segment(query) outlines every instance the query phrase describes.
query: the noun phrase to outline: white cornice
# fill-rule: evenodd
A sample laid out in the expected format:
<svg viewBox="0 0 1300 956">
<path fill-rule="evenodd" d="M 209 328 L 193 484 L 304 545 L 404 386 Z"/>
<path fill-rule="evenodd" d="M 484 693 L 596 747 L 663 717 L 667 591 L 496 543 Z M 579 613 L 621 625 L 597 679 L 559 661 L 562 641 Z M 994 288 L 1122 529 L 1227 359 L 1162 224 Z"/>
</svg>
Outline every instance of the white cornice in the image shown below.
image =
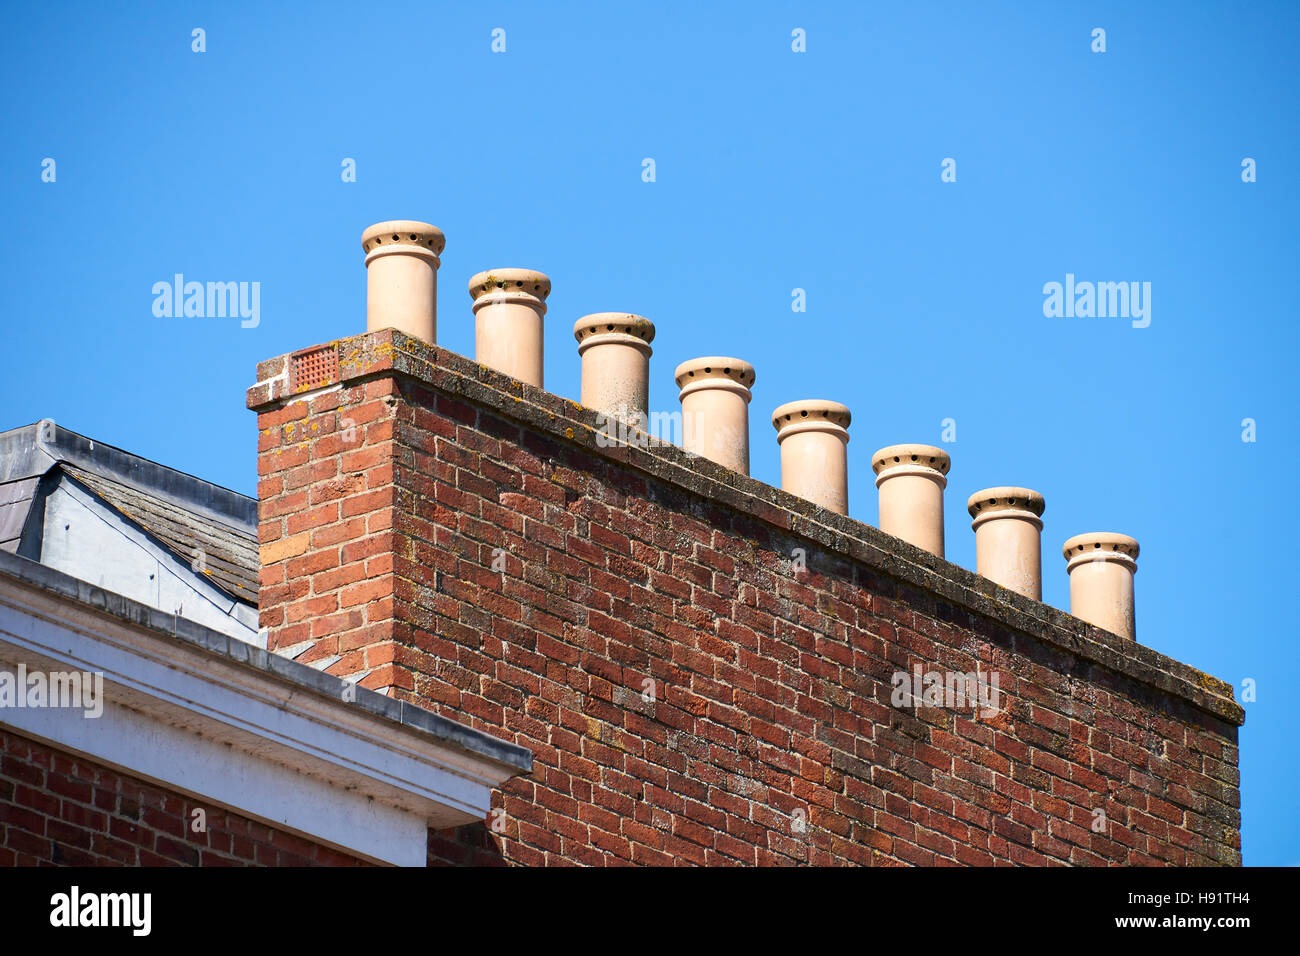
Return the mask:
<svg viewBox="0 0 1300 956">
<path fill-rule="evenodd" d="M 0 565 L 0 669 L 12 670 L 21 661 L 31 670 L 103 672 L 105 713 L 95 720 L 67 709 L 0 709 L 0 722 L 96 760 L 211 802 L 374 861 L 423 866 L 427 827 L 447 827 L 485 819 L 491 789 L 532 765 L 522 749 L 369 692 L 239 642 L 84 586 L 80 601 L 50 588 L 47 581 L 18 579 L 5 572 L 15 560 Z M 173 620 L 185 635 L 160 633 L 156 618 Z M 57 574 L 36 564 L 38 578 Z M 104 611 L 95 610 L 96 592 L 103 597 Z"/>
</svg>

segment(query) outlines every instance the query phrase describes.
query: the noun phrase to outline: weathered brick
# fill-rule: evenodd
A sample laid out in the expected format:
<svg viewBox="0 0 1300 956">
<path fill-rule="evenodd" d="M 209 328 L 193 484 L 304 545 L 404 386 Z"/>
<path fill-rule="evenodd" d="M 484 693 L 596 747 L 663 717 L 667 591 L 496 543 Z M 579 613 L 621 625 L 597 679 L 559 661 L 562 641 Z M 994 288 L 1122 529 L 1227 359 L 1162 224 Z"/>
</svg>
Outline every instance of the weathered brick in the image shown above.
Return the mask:
<svg viewBox="0 0 1300 956">
<path fill-rule="evenodd" d="M 386 332 L 351 339 L 365 369 L 382 368 L 397 341 L 423 371 L 342 383 L 337 411 L 356 431 L 348 443 L 327 426 L 312 438 L 304 411 L 261 407 L 262 546 L 289 574 L 265 579 L 261 598 L 273 645 L 309 629 L 322 655 L 342 653 L 336 672 L 376 665 L 366 685 L 410 688 L 409 700 L 534 749 L 535 776 L 511 781 L 493 799 L 511 812 L 507 832 L 486 837 L 482 824 L 430 835 L 430 864 L 831 865 L 1240 863 L 1238 827 L 1201 809 L 1239 804 L 1235 721 L 1152 702 L 1161 691 L 1076 660 L 1075 643 L 1095 640 L 1094 628 L 1053 644 L 1006 608 L 1006 621 L 977 612 L 965 577 L 939 567 L 936 583 L 910 577 L 888 537 L 829 517 L 810 523 L 762 485 L 742 483 L 743 495 L 709 477 L 711 466 L 655 450 L 606 456 L 584 436 L 585 410 L 542 392 L 503 392 L 502 377 L 438 349 Z M 995 715 L 893 706 L 891 676 L 915 666 L 963 673 L 993 667 L 1001 672 L 1002 709 Z M 1113 831 L 1100 837 L 1090 830 L 1093 806 L 1105 806 Z M 790 560 L 795 548 L 805 549 L 808 567 L 798 571 Z M 311 603 L 327 592 L 339 605 Z M 293 591 L 295 574 L 312 589 Z"/>
</svg>

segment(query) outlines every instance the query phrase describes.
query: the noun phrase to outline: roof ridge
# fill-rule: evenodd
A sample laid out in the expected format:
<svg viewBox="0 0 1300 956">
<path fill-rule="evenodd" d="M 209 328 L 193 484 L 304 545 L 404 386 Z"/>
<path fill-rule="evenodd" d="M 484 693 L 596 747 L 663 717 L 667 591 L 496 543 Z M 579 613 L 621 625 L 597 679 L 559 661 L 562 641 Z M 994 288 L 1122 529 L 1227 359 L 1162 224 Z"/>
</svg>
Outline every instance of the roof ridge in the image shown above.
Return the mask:
<svg viewBox="0 0 1300 956">
<path fill-rule="evenodd" d="M 71 465 L 94 475 L 149 494 L 172 505 L 241 531 L 256 535 L 257 519 L 256 499 L 108 444 L 94 440 L 58 425 L 50 418 L 34 424 L 0 433 L 0 445 L 8 445 L 12 460 L 4 470 L 11 478 L 41 475 L 55 463 Z"/>
</svg>

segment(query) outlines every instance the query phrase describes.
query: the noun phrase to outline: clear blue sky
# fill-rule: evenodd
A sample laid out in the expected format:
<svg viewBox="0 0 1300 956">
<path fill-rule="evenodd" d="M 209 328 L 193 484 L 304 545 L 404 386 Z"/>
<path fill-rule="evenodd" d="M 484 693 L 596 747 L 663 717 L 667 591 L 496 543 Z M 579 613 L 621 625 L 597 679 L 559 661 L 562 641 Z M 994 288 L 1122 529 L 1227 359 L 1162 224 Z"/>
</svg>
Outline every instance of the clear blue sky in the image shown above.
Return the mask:
<svg viewBox="0 0 1300 956">
<path fill-rule="evenodd" d="M 1236 685 L 1257 682 L 1240 740 L 1246 863 L 1300 864 L 1296 717 L 1287 697 L 1300 683 L 1296 597 L 1296 298 L 1300 3 L 579 4 L 561 3 L 117 4 L 4 4 L 0 66 L 7 101 L 0 119 L 0 295 L 6 324 L 0 429 L 51 417 L 70 429 L 254 495 L 256 424 L 243 399 L 258 360 L 365 329 L 362 228 L 389 217 L 433 221 L 448 235 L 440 275 L 439 344 L 473 354 L 468 276 L 498 265 L 538 268 L 552 277 L 545 374 L 551 391 L 578 397 L 575 317 L 604 309 L 640 312 L 657 323 L 651 407 L 676 409 L 673 367 L 696 354 L 736 354 L 757 366 L 751 425 L 754 476 L 780 483 L 770 410 L 789 399 L 828 396 L 852 407 L 850 512 L 877 521 L 869 453 L 890 442 L 940 442 L 942 419 L 956 420 L 948 501 L 949 558 L 974 566 L 966 495 L 989 484 L 1023 484 L 1045 493 L 1045 601 L 1069 606 L 1061 542 L 1078 531 L 1119 530 L 1139 538 L 1138 639 Z M 151 287 L 179 272 L 194 280 L 261 282 L 261 325 L 243 330 L 236 319 L 155 319 Z M 1136 330 L 1126 318 L 1045 318 L 1043 286 L 1070 273 L 1079 280 L 1151 282 L 1151 325 Z M 792 289 L 806 289 L 807 313 L 791 312 Z M 957 182 L 940 182 L 942 160 L 955 158 Z M 341 182 L 342 159 L 356 159 L 357 182 Z M 1242 183 L 1243 158 L 1256 160 L 1258 182 Z M 806 30 L 807 53 L 791 52 L 793 29 Z M 206 53 L 191 52 L 193 28 L 206 30 Z M 491 52 L 493 28 L 506 30 L 506 53 Z M 1257 421 L 1257 442 L 1242 442 L 1242 419 Z M 1106 53 L 1091 52 L 1095 27 L 1106 29 Z M 41 182 L 44 158 L 55 159 L 56 182 Z M 641 181 L 645 157 L 656 160 L 656 182 Z"/>
</svg>

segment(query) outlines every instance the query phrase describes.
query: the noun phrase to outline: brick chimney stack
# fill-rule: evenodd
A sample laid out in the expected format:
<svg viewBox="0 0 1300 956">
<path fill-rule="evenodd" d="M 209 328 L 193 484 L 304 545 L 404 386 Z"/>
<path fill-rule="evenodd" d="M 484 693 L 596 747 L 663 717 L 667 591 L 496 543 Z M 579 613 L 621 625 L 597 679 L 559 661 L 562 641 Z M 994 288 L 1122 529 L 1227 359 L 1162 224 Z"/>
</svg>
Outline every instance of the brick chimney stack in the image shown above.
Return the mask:
<svg viewBox="0 0 1300 956">
<path fill-rule="evenodd" d="M 576 325 L 585 375 L 584 405 L 515 380 L 539 384 L 546 277 L 526 270 L 499 270 L 476 279 L 479 363 L 389 325 L 262 361 L 246 402 L 258 415 L 259 610 L 270 650 L 531 750 L 535 769 L 494 791 L 486 821 L 427 834 L 431 864 L 874 865 L 1201 865 L 1241 863 L 1237 730 L 1244 717 L 1231 685 L 1131 642 L 1136 541 L 1121 535 L 1083 535 L 1066 543 L 1074 616 L 990 586 L 988 578 L 914 550 L 943 554 L 948 453 L 927 445 L 893 445 L 873 455 L 882 529 L 802 503 L 748 475 L 752 365 L 735 358 L 699 357 L 677 367 L 686 445 L 604 441 L 598 409 L 639 400 L 650 339 L 587 317 Z M 799 401 L 775 410 L 784 488 L 832 510 L 844 510 L 848 408 L 826 401 Z M 980 573 L 1028 592 L 1041 507 L 1021 488 L 975 510 Z M 993 700 L 899 693 L 898 679 L 938 670 L 951 688 L 994 689 Z M 388 264 L 410 258 L 432 303 L 433 245 L 370 259 L 372 294 Z M 1105 833 L 1088 827 L 1096 807 L 1108 809 Z"/>
</svg>

